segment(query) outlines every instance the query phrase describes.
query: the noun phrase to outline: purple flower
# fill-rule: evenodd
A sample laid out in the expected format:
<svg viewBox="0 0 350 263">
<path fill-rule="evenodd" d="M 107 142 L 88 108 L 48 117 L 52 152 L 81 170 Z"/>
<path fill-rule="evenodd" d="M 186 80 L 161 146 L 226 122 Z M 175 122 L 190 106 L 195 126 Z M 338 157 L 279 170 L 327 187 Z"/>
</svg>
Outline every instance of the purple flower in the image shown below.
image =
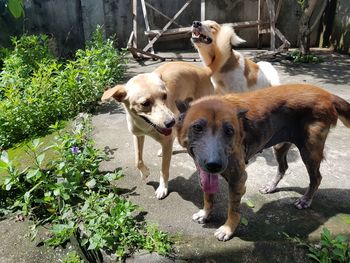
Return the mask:
<svg viewBox="0 0 350 263">
<path fill-rule="evenodd" d="M 80 151 L 78 147 L 75 146 L 71 148 L 71 152 L 74 154 L 76 154 L 80 153 Z"/>
</svg>

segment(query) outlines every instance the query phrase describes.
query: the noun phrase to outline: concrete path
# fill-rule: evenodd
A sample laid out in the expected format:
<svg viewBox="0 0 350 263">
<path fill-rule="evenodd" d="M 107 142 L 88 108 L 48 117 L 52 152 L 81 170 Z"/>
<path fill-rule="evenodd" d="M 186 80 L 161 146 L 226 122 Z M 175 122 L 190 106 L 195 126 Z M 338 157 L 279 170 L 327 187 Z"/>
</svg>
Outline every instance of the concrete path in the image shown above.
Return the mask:
<svg viewBox="0 0 350 263">
<path fill-rule="evenodd" d="M 216 196 L 214 213 L 209 224 L 199 225 L 191 220 L 191 216 L 202 207 L 202 194 L 194 165 L 187 153 L 177 153 L 173 155 L 171 166 L 169 187 L 170 193 L 164 200 L 156 200 L 154 193 L 158 185 L 160 164 L 161 159 L 156 155 L 161 146 L 148 137 L 145 143 L 145 160 L 152 172 L 147 182 L 142 180 L 134 166 L 134 153 L 131 134 L 127 130 L 124 109 L 115 102 L 101 105 L 93 120 L 95 129 L 94 134 L 98 147 L 106 150 L 112 159 L 102 165 L 102 170 L 111 171 L 121 166 L 126 176 L 116 184 L 130 199 L 141 207 L 147 220 L 158 224 L 161 229 L 179 235 L 174 258 L 168 259 L 143 254 L 129 260 L 135 262 L 166 262 L 171 261 L 210 262 L 307 262 L 305 252 L 287 241 L 282 232 L 310 240 L 318 240 L 323 227 L 327 227 L 335 234 L 346 234 L 350 236 L 350 177 L 349 173 L 350 163 L 350 129 L 346 129 L 341 123 L 331 132 L 327 141 L 325 152 L 326 158 L 321 166 L 322 182 L 313 202 L 312 207 L 306 210 L 298 210 L 291 204 L 305 192 L 308 182 L 307 174 L 296 147 L 290 150 L 288 157 L 290 167 L 285 177 L 279 185 L 278 191 L 272 194 L 262 195 L 257 190 L 275 175 L 277 166 L 271 149 L 266 150 L 251 161 L 248 167 L 247 191 L 242 200 L 241 212 L 248 222 L 248 226 L 240 225 L 236 231 L 234 238 L 226 242 L 218 242 L 214 236 L 215 229 L 225 222 L 227 207 L 227 183 L 220 179 L 220 191 Z M 303 65 L 284 62 L 273 63 L 281 75 L 282 83 L 309 83 L 318 85 L 350 101 L 350 57 L 330 54 L 324 63 L 316 65 Z M 150 60 L 139 64 L 130 59 L 129 77 L 139 73 L 150 72 L 162 63 Z M 253 208 L 248 207 L 247 200 L 254 204 Z"/>
</svg>

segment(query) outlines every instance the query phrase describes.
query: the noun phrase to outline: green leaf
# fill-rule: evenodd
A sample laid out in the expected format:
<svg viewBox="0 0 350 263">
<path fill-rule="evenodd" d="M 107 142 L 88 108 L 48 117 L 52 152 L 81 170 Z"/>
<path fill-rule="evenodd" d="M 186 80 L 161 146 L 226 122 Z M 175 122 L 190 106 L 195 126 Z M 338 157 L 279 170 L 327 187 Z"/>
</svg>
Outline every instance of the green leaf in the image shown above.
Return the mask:
<svg viewBox="0 0 350 263">
<path fill-rule="evenodd" d="M 248 222 L 249 223 L 247 219 L 248 218 L 242 217 L 241 220 L 241 224 L 245 225 L 243 226 L 248 226 Z"/>
<path fill-rule="evenodd" d="M 313 259 L 317 261 L 317 262 L 321 262 L 319 258 L 315 255 L 311 253 L 308 253 L 307 255 L 308 257 Z"/>
<path fill-rule="evenodd" d="M 21 17 L 24 13 L 23 4 L 21 0 L 9 0 L 8 3 L 8 8 L 12 15 L 16 18 L 17 18 Z"/>
<path fill-rule="evenodd" d="M 7 164 L 9 163 L 8 153 L 6 151 L 2 151 L 1 157 L 1 161 L 2 161 Z"/>
<path fill-rule="evenodd" d="M 247 200 L 247 202 L 246 203 L 249 208 L 254 208 L 255 206 L 251 200 Z"/>
<path fill-rule="evenodd" d="M 38 158 L 36 158 L 39 165 L 40 166 L 41 166 L 43 161 L 45 157 L 45 153 L 43 153 L 38 156 L 36 157 Z"/>
<path fill-rule="evenodd" d="M 321 234 L 322 238 L 324 238 L 328 241 L 332 240 L 331 239 L 331 234 L 329 230 L 330 229 L 324 228 L 323 229 L 323 233 Z"/>
<path fill-rule="evenodd" d="M 39 146 L 40 142 L 40 140 L 38 139 L 34 139 L 32 142 L 34 149 L 35 149 Z"/>
<path fill-rule="evenodd" d="M 96 181 L 97 180 L 93 179 L 91 180 L 87 182 L 86 181 L 86 186 L 91 189 L 95 187 L 96 183 Z"/>
<path fill-rule="evenodd" d="M 346 243 L 348 239 L 347 236 L 343 235 L 337 235 L 335 238 L 335 240 L 342 243 Z"/>
<path fill-rule="evenodd" d="M 27 172 L 26 177 L 28 179 L 29 179 L 33 177 L 37 176 L 38 172 L 39 174 L 39 169 L 31 169 Z"/>
</svg>

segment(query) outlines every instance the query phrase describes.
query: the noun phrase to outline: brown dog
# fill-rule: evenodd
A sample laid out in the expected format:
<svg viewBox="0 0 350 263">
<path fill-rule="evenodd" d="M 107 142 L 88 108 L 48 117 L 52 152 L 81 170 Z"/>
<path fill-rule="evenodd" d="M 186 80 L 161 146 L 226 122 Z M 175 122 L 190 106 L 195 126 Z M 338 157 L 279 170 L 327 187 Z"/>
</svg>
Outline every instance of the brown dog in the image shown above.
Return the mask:
<svg viewBox="0 0 350 263">
<path fill-rule="evenodd" d="M 175 118 L 178 113 L 174 100 L 195 99 L 213 93 L 213 87 L 210 81 L 208 72 L 204 69 L 193 64 L 184 62 L 171 62 L 162 65 L 156 69 L 151 73 L 140 74 L 130 79 L 126 85 L 118 85 L 106 91 L 103 95 L 101 101 L 113 98 L 119 102 L 122 102 L 126 111 L 126 115 L 129 131 L 133 134 L 135 153 L 135 162 L 137 168 L 144 179 L 148 177 L 150 173 L 148 167 L 144 164 L 143 157 L 143 148 L 145 135 L 150 136 L 162 145 L 162 161 L 160 175 L 160 184 L 156 191 L 156 195 L 158 199 L 164 198 L 168 193 L 168 187 L 169 171 L 172 152 L 173 141 L 176 136 L 172 131 L 175 123 Z"/>
<path fill-rule="evenodd" d="M 229 94 L 225 96 L 210 96 L 197 100 L 190 106 L 186 103 L 176 103 L 181 113 L 177 127 L 179 143 L 186 148 L 199 169 L 200 180 L 204 194 L 204 208 L 192 216 L 194 220 L 201 223 L 207 219 L 212 209 L 214 193 L 217 189 L 217 175 L 221 174 L 229 184 L 229 195 L 228 214 L 226 222 L 214 234 L 220 240 L 225 241 L 231 238 L 240 220 L 239 207 L 241 198 L 245 191 L 245 184 L 246 178 L 245 165 L 250 158 L 258 152 L 264 149 L 283 142 L 287 142 L 281 147 L 275 149 L 278 165 L 278 172 L 276 176 L 267 186 L 262 189 L 262 193 L 268 193 L 274 190 L 288 168 L 286 156 L 292 142 L 299 150 L 303 161 L 308 171 L 310 182 L 308 190 L 295 204 L 298 209 L 310 207 L 313 196 L 321 181 L 321 175 L 319 169 L 323 156 L 323 151 L 326 138 L 331 127 L 336 125 L 338 118 L 350 129 L 350 104 L 341 98 L 315 86 L 299 84 L 272 87 L 248 93 L 236 94 Z"/>
</svg>

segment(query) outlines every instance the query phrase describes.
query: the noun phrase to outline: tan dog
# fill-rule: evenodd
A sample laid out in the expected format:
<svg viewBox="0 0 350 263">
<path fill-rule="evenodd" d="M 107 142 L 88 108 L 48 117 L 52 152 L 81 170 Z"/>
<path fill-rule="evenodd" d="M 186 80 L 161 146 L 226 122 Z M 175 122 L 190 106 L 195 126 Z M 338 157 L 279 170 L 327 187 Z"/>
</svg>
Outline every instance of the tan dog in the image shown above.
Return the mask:
<svg viewBox="0 0 350 263">
<path fill-rule="evenodd" d="M 213 93 L 213 88 L 208 73 L 203 69 L 190 63 L 182 62 L 171 62 L 158 67 L 155 71 L 151 73 L 140 74 L 130 79 L 126 85 L 118 85 L 106 91 L 103 95 L 102 100 L 113 98 L 122 103 L 125 107 L 128 126 L 129 131 L 133 134 L 135 151 L 135 160 L 136 166 L 143 178 L 147 178 L 150 173 L 148 167 L 144 164 L 143 155 L 144 136 L 147 135 L 151 137 L 161 144 L 162 148 L 162 162 L 160 176 L 160 184 L 156 191 L 156 195 L 158 199 L 164 198 L 168 193 L 168 184 L 170 163 L 171 159 L 173 142 L 176 135 L 172 132 L 178 112 L 174 100 L 196 99 Z"/>
<path fill-rule="evenodd" d="M 266 62 L 260 62 L 256 63 L 246 58 L 238 52 L 231 48 L 246 41 L 237 36 L 231 24 L 220 25 L 214 21 L 207 20 L 202 22 L 194 21 L 192 27 L 192 41 L 195 47 L 198 51 L 203 63 L 211 72 L 211 80 L 213 83 L 216 94 L 225 94 L 229 92 L 242 92 L 251 91 L 256 89 L 280 84 L 278 73 L 270 63 Z"/>
<path fill-rule="evenodd" d="M 187 149 L 200 171 L 199 175 L 204 195 L 204 208 L 192 216 L 199 223 L 206 221 L 212 210 L 214 194 L 218 187 L 218 174 L 222 175 L 228 183 L 229 189 L 228 215 L 225 223 L 214 234 L 220 240 L 226 241 L 231 238 L 240 220 L 239 207 L 241 198 L 245 191 L 245 184 L 246 178 L 245 165 L 250 158 L 263 149 L 284 142 L 283 147 L 275 149 L 278 165 L 278 174 L 261 192 L 269 193 L 275 190 L 278 183 L 282 178 L 288 166 L 286 156 L 292 142 L 299 150 L 303 161 L 308 171 L 310 182 L 309 187 L 304 195 L 295 202 L 295 206 L 299 209 L 309 208 L 315 192 L 318 188 L 322 178 L 319 170 L 323 155 L 324 144 L 331 127 L 336 125 L 338 118 L 350 129 L 350 104 L 341 98 L 315 86 L 300 84 L 271 87 L 250 93 L 232 94 L 224 96 L 210 96 L 197 100 L 190 106 L 186 103 L 177 103 L 181 112 L 177 126 L 179 143 Z"/>
</svg>

